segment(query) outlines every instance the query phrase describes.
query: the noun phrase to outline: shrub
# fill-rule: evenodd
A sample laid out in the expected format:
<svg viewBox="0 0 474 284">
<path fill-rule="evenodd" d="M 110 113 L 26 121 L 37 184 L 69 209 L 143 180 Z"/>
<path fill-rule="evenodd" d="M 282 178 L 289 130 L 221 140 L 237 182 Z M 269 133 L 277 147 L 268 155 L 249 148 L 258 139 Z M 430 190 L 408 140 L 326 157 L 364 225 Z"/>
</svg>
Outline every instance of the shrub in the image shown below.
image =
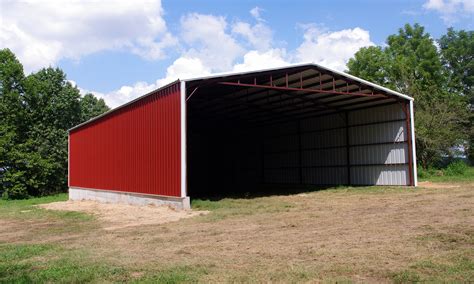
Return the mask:
<svg viewBox="0 0 474 284">
<path fill-rule="evenodd" d="M 461 176 L 466 175 L 467 171 L 468 171 L 469 167 L 464 161 L 458 160 L 453 162 L 448 165 L 444 172 L 446 176 Z"/>
<path fill-rule="evenodd" d="M 417 169 L 418 177 L 421 178 L 429 178 L 435 175 L 436 175 L 437 170 L 431 167 L 426 169 L 420 166 L 419 165 Z"/>
</svg>

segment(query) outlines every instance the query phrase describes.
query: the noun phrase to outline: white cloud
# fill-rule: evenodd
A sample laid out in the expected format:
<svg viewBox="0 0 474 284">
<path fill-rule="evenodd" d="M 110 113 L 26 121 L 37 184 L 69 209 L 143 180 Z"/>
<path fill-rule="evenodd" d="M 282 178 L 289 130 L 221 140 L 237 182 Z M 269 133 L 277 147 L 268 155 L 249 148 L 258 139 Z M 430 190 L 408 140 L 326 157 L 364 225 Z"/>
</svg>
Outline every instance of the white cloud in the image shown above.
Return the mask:
<svg viewBox="0 0 474 284">
<path fill-rule="evenodd" d="M 242 37 L 249 43 L 251 47 L 261 51 L 264 51 L 272 48 L 272 41 L 273 33 L 270 27 L 265 24 L 265 20 L 262 18 L 260 14 L 263 9 L 256 7 L 250 10 L 250 14 L 254 17 L 257 22 L 254 26 L 246 22 L 240 21 L 237 22 L 232 25 L 232 33 Z"/>
<path fill-rule="evenodd" d="M 174 81 L 178 79 L 182 79 L 196 77 L 205 76 L 211 74 L 210 68 L 204 66 L 200 59 L 196 58 L 191 58 L 181 57 L 175 60 L 173 64 L 167 68 L 167 70 L 165 78 L 157 80 L 157 85 L 162 86 Z"/>
<path fill-rule="evenodd" d="M 254 8 L 250 10 L 250 14 L 258 21 L 264 21 L 264 20 L 261 16 L 261 12 L 265 11 L 263 9 L 258 7 L 257 5 L 255 8 L 254 6 Z"/>
<path fill-rule="evenodd" d="M 139 82 L 131 86 L 124 86 L 112 92 L 104 93 L 92 92 L 97 96 L 103 98 L 109 106 L 115 107 L 171 82 L 177 79 L 205 76 L 217 72 L 233 71 L 238 72 L 269 68 L 273 68 L 287 65 L 291 63 L 306 62 L 311 61 L 340 70 L 344 70 L 346 63 L 360 47 L 373 45 L 368 31 L 358 28 L 335 31 L 329 31 L 319 28 L 314 25 L 308 25 L 304 26 L 302 43 L 297 49 L 289 52 L 283 48 L 253 49 L 247 51 L 241 55 L 244 50 L 238 43 L 234 35 L 226 32 L 227 23 L 225 18 L 206 15 L 193 14 L 182 19 L 183 27 L 183 37 L 189 43 L 196 43 L 196 46 L 187 50 L 167 68 L 166 75 L 152 83 Z M 223 49 L 226 45 L 224 41 L 230 46 L 229 60 L 223 64 L 213 65 L 229 52 Z M 201 26 L 193 27 L 199 23 Z"/>
<path fill-rule="evenodd" d="M 180 56 L 166 69 L 166 74 L 154 82 L 138 82 L 132 85 L 126 85 L 109 92 L 95 92 L 81 89 L 82 93 L 90 92 L 105 100 L 109 106 L 116 107 L 177 79 L 204 76 L 217 72 L 245 71 L 283 66 L 292 63 L 312 61 L 327 66 L 343 70 L 347 61 L 361 47 L 373 45 L 368 31 L 358 28 L 335 31 L 324 30 L 312 24 L 303 27 L 303 35 L 300 46 L 294 50 L 288 50 L 276 44 L 273 39 L 273 32 L 262 17 L 262 8 L 255 7 L 250 12 L 255 22 L 236 21 L 230 24 L 225 17 L 192 13 L 181 16 L 178 37 L 171 35 L 162 16 L 163 12 L 160 0 L 139 0 L 130 2 L 115 0 L 89 0 L 85 2 L 74 0 L 64 2 L 59 0 L 45 0 L 40 3 L 32 0 L 24 0 L 20 1 L 4 0 L 1 8 L 6 11 L 0 25 L 0 47 L 10 47 L 25 65 L 27 71 L 54 64 L 63 58 L 80 59 L 82 56 L 103 50 L 124 49 L 148 59 L 162 58 L 166 49 L 179 43 Z"/>
<path fill-rule="evenodd" d="M 259 22 L 253 26 L 248 23 L 244 22 L 236 22 L 232 27 L 232 33 L 242 36 L 253 48 L 260 50 L 266 50 L 271 48 L 272 42 L 272 30 L 266 25 L 261 22 Z"/>
<path fill-rule="evenodd" d="M 92 93 L 96 97 L 104 99 L 104 100 L 109 107 L 114 108 L 121 105 L 126 103 L 138 97 L 146 94 L 160 87 L 155 83 L 149 84 L 145 82 L 138 82 L 130 86 L 123 86 L 116 90 L 106 93 L 105 93 L 84 89 L 77 86 L 81 94 L 84 95 L 88 93 Z M 70 81 L 74 85 L 75 85 L 75 81 Z"/>
<path fill-rule="evenodd" d="M 205 66 L 209 68 L 214 72 L 219 72 L 231 69 L 235 60 L 244 53 L 244 49 L 227 31 L 227 20 L 223 17 L 193 13 L 185 16 L 181 19 L 182 38 L 187 45 L 189 45 L 189 49 L 185 52 L 184 57 L 199 58 Z"/>
<path fill-rule="evenodd" d="M 428 10 L 432 10 L 440 13 L 441 17 L 446 24 L 451 24 L 457 21 L 460 16 L 468 17 L 472 17 L 474 13 L 474 0 L 428 0 L 424 3 L 423 7 Z"/>
<path fill-rule="evenodd" d="M 114 108 L 130 101 L 138 97 L 146 94 L 154 90 L 179 79 L 183 79 L 188 78 L 209 75 L 210 71 L 202 63 L 200 59 L 192 58 L 180 57 L 170 66 L 167 69 L 166 75 L 164 78 L 156 80 L 154 83 L 138 82 L 130 86 L 129 85 L 125 85 L 116 90 L 105 93 L 87 90 L 79 88 L 81 94 L 91 93 L 100 98 L 103 98 L 109 107 Z M 75 82 L 71 80 L 69 81 L 76 86 Z"/>
<path fill-rule="evenodd" d="M 2 2 L 2 20 L 0 24 L 0 48 L 8 47 L 13 50 L 25 66 L 26 71 L 33 71 L 41 67 L 57 63 L 62 58 L 78 59 L 82 56 L 103 50 L 122 49 L 128 49 L 132 52 L 149 59 L 157 59 L 164 57 L 164 49 L 175 44 L 176 40 L 167 30 L 166 24 L 162 16 L 163 12 L 160 0 L 142 0 L 132 1 L 110 0 L 92 0 L 84 1 L 74 0 L 68 1 L 54 0 L 35 1 L 31 0 L 17 1 L 7 0 Z"/>
<path fill-rule="evenodd" d="M 332 68 L 343 71 L 345 69 L 347 61 L 362 47 L 375 45 L 370 39 L 369 32 L 358 27 L 351 29 L 346 29 L 332 32 L 324 30 L 314 25 L 303 25 L 304 33 L 304 42 L 297 48 L 295 56 L 296 61 L 303 62 L 313 62 Z"/>
<path fill-rule="evenodd" d="M 284 49 L 272 49 L 265 52 L 255 51 L 257 50 L 249 51 L 243 58 L 243 62 L 234 66 L 233 71 L 239 72 L 253 70 L 281 67 L 290 64 L 286 59 L 285 61 L 286 53 Z"/>
</svg>

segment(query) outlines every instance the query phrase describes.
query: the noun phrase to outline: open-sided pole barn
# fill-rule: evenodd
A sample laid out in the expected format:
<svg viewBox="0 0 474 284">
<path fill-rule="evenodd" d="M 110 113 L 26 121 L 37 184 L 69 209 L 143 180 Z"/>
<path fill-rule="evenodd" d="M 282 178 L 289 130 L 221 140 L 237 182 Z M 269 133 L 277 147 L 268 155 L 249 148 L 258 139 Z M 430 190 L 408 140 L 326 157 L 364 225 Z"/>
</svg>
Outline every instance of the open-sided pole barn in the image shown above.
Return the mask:
<svg viewBox="0 0 474 284">
<path fill-rule="evenodd" d="M 69 175 L 70 199 L 92 199 L 113 202 L 169 204 L 184 208 L 189 207 L 189 198 L 201 194 L 224 194 L 239 190 L 252 191 L 264 185 L 416 185 L 416 158 L 414 141 L 413 98 L 352 76 L 313 63 L 251 72 L 223 74 L 174 82 L 69 130 Z"/>
</svg>

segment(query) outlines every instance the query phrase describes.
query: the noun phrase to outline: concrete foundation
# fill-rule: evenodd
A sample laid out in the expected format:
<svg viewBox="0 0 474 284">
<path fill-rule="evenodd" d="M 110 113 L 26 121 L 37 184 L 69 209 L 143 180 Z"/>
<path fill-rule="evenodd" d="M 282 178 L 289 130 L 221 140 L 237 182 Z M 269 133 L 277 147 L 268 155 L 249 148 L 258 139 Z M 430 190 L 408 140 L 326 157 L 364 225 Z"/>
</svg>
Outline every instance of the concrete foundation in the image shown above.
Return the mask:
<svg viewBox="0 0 474 284">
<path fill-rule="evenodd" d="M 135 193 L 124 192 L 104 190 L 90 189 L 73 187 L 69 187 L 69 200 L 91 200 L 106 203 L 116 203 L 136 205 L 154 205 L 158 206 L 165 205 L 171 206 L 177 209 L 190 209 L 190 201 L 189 197 L 174 197 L 154 195 Z"/>
</svg>

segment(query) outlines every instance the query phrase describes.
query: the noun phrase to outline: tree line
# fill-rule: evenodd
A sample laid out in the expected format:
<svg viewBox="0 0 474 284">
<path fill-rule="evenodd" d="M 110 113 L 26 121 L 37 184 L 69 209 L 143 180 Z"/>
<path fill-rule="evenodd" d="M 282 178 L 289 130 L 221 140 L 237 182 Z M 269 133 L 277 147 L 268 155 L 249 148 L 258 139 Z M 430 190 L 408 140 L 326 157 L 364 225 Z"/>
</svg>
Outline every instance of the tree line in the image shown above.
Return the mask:
<svg viewBox="0 0 474 284">
<path fill-rule="evenodd" d="M 68 81 L 64 72 L 57 68 L 44 68 L 25 77 L 22 65 L 13 53 L 8 49 L 1 49 L 0 54 L 0 191 L 3 198 L 10 199 L 26 198 L 30 196 L 41 196 L 65 191 L 67 187 L 67 173 L 68 129 L 78 124 L 109 110 L 103 99 L 98 99 L 91 94 L 81 96 L 79 90 Z"/>
<path fill-rule="evenodd" d="M 436 166 L 445 158 L 454 157 L 460 152 L 467 153 L 472 162 L 474 155 L 473 107 L 474 103 L 474 31 L 469 31 L 448 29 L 447 33 L 437 40 L 433 39 L 422 26 L 407 24 L 395 34 L 388 36 L 385 47 L 375 46 L 360 49 L 348 63 L 347 68 L 349 73 L 397 91 L 414 97 L 416 141 L 418 163 L 425 168 Z M 22 64 L 9 49 L 2 49 L 0 54 L 0 192 L 3 198 L 26 198 L 30 196 L 42 196 L 67 190 L 67 129 L 109 110 L 104 101 L 90 94 L 81 96 L 79 90 L 68 81 L 64 72 L 58 68 L 44 68 L 25 77 Z"/>
</svg>

